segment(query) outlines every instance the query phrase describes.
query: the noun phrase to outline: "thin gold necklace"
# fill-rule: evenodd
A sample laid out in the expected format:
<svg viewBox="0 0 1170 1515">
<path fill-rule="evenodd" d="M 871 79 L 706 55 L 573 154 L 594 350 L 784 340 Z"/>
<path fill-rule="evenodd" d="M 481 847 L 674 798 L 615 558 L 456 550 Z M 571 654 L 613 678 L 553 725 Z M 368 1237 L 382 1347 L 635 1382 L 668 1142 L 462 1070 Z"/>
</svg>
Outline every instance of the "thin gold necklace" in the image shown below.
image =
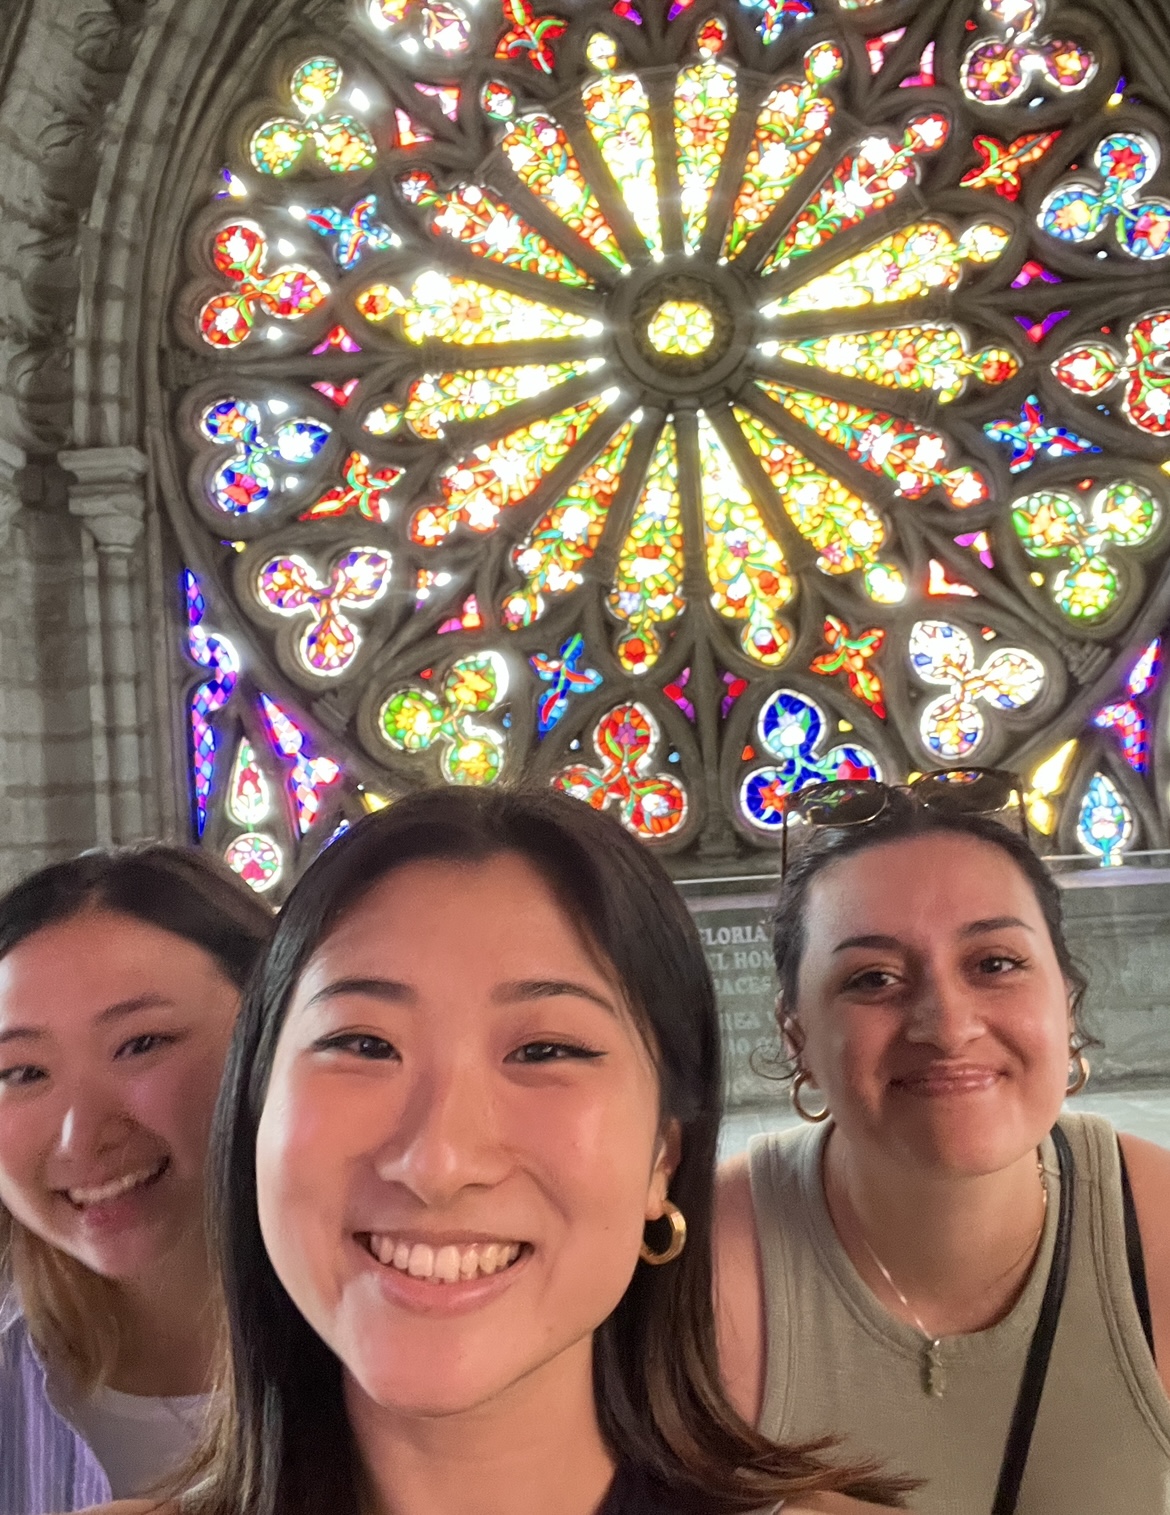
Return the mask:
<svg viewBox="0 0 1170 1515">
<path fill-rule="evenodd" d="M 907 1312 L 924 1339 L 921 1367 L 923 1390 L 932 1397 L 943 1397 L 946 1385 L 945 1366 L 941 1357 L 941 1338 L 929 1331 L 894 1281 L 889 1271 L 867 1239 L 854 1212 L 858 1236 L 889 1288 Z M 986 1292 L 1016 1269 L 1019 1265 L 1036 1247 L 1042 1235 L 1047 1214 L 1049 1194 L 1047 1180 L 1042 1161 L 1038 1153 L 1037 1166 L 1043 1197 L 1043 1212 L 1039 1228 L 1024 1250 L 1009 1267 L 988 1284 Z"/>
</svg>

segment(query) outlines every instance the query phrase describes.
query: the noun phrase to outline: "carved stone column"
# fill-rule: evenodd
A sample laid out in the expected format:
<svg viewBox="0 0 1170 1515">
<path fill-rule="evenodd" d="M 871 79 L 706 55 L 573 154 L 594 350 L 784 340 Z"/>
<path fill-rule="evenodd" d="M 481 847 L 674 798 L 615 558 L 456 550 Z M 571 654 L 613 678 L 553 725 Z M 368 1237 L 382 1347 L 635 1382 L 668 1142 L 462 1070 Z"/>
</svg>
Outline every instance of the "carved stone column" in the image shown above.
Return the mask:
<svg viewBox="0 0 1170 1515">
<path fill-rule="evenodd" d="M 153 819 L 145 814 L 144 797 L 149 791 L 147 767 L 149 747 L 144 696 L 147 689 L 150 648 L 142 607 L 142 543 L 146 508 L 144 482 L 148 460 L 134 447 L 109 447 L 61 452 L 59 461 L 74 479 L 69 491 L 69 511 L 85 526 L 84 554 L 92 732 L 96 839 L 101 845 L 141 838 Z"/>
<path fill-rule="evenodd" d="M 13 519 L 20 509 L 22 504 L 19 487 L 19 476 L 26 463 L 26 456 L 23 450 L 0 437 L 0 548 L 6 542 Z"/>
</svg>

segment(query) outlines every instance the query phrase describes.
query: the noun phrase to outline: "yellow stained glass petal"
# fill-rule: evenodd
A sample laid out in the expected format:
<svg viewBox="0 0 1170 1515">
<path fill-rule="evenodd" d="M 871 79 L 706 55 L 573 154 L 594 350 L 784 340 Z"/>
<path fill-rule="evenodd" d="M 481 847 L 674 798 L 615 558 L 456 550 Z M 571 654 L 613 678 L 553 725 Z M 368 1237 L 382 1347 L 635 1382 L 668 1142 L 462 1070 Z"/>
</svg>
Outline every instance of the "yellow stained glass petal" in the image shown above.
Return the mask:
<svg viewBox="0 0 1170 1515">
<path fill-rule="evenodd" d="M 675 129 L 684 241 L 687 251 L 697 253 L 706 227 L 709 201 L 719 175 L 731 122 L 737 109 L 736 71 L 722 64 L 707 62 L 682 71 L 678 77 L 675 94 Z"/>
<path fill-rule="evenodd" d="M 870 472 L 890 480 L 899 496 L 918 499 L 937 487 L 955 509 L 964 509 L 987 500 L 991 489 L 985 476 L 971 465 L 948 466 L 953 449 L 946 437 L 892 413 L 872 410 L 763 379 L 756 380 L 759 388 L 794 417 Z"/>
<path fill-rule="evenodd" d="M 971 356 L 964 333 L 951 326 L 910 326 L 811 339 L 789 344 L 774 342 L 761 344 L 760 349 L 766 356 L 777 356 L 787 362 L 804 365 L 889 388 L 934 391 L 941 403 L 947 403 L 960 396 L 972 378 L 988 383 L 1002 383 L 1015 376 L 1020 366 L 1015 356 L 1005 349 L 989 349 Z"/>
<path fill-rule="evenodd" d="M 410 535 L 414 542 L 429 547 L 439 544 L 461 523 L 479 533 L 494 531 L 500 511 L 526 499 L 545 477 L 565 457 L 583 434 L 620 395 L 615 387 L 598 396 L 520 427 L 495 442 L 478 446 L 469 458 L 446 469 L 439 480 L 443 503 L 418 509 L 411 520 Z"/>
<path fill-rule="evenodd" d="M 617 63 L 617 51 L 612 39 L 602 32 L 595 32 L 590 38 L 586 48 L 586 55 L 591 66 L 599 72 L 604 73 L 612 72 Z"/>
<path fill-rule="evenodd" d="M 470 183 L 445 193 L 437 192 L 432 175 L 420 172 L 403 180 L 404 192 L 411 201 L 430 211 L 429 223 L 432 230 L 450 237 L 479 257 L 522 270 L 571 286 L 589 286 L 590 280 L 566 255 L 548 241 L 489 190 Z"/>
<path fill-rule="evenodd" d="M 791 640 L 791 632 L 780 616 L 780 609 L 792 600 L 796 586 L 778 542 L 771 535 L 723 443 L 704 413 L 700 413 L 698 438 L 702 505 L 707 571 L 712 589 L 711 602 L 721 615 L 745 622 L 740 634 L 741 645 L 751 658 L 770 667 L 785 659 Z"/>
<path fill-rule="evenodd" d="M 742 181 L 732 212 L 723 248 L 724 258 L 734 258 L 741 252 L 749 237 L 759 228 L 823 145 L 834 111 L 834 103 L 820 91 L 840 73 L 844 65 L 843 53 L 832 43 L 820 43 L 804 56 L 805 80 L 782 83 L 765 102 L 758 116 L 755 134 L 745 164 Z"/>
<path fill-rule="evenodd" d="M 548 597 L 565 593 L 584 582 L 580 566 L 594 555 L 627 461 L 634 433 L 634 423 L 626 422 L 597 459 L 586 468 L 554 506 L 545 512 L 525 540 L 513 549 L 512 562 L 524 577 L 523 585 L 505 599 L 502 610 L 504 624 L 512 630 L 532 624 L 546 609 Z"/>
<path fill-rule="evenodd" d="M 887 236 L 777 300 L 764 305 L 759 313 L 765 317 L 898 303 L 925 296 L 934 290 L 955 288 L 964 258 L 971 256 L 972 245 L 966 238 L 958 240 L 940 222 L 919 222 Z M 987 230 L 1001 233 L 996 257 L 1007 244 L 1008 233 L 986 226 Z"/>
<path fill-rule="evenodd" d="M 817 567 L 826 574 L 841 574 L 872 567 L 887 536 L 883 520 L 871 504 L 856 495 L 748 411 L 736 405 L 732 410 L 755 455 L 760 459 L 789 516 L 803 537 L 819 551 Z"/>
<path fill-rule="evenodd" d="M 637 227 L 654 257 L 662 257 L 662 246 L 653 140 L 650 121 L 648 97 L 641 82 L 636 76 L 606 74 L 586 86 L 582 92 L 586 123 Z"/>
<path fill-rule="evenodd" d="M 561 222 L 617 268 L 627 267 L 626 260 L 571 147 L 564 131 L 547 116 L 531 116 L 515 121 L 501 141 L 500 147 L 508 163 L 528 190 L 545 203 Z"/>
<path fill-rule="evenodd" d="M 602 358 L 559 364 L 534 364 L 482 369 L 466 369 L 421 376 L 410 385 L 405 405 L 386 404 L 369 413 L 363 425 L 374 434 L 384 435 L 404 419 L 418 437 L 428 440 L 442 439 L 449 424 L 483 420 L 523 400 L 530 399 L 605 365 Z"/>
<path fill-rule="evenodd" d="M 632 673 L 644 673 L 658 660 L 663 647 L 658 627 L 682 613 L 685 607 L 682 589 L 684 563 L 681 506 L 678 485 L 677 439 L 673 422 L 667 421 L 660 435 L 619 559 L 609 603 L 614 615 L 627 623 L 629 629 L 619 639 L 616 651 L 623 666 Z"/>
<path fill-rule="evenodd" d="M 854 151 L 842 158 L 789 228 L 760 272 L 767 274 L 814 250 L 864 219 L 888 207 L 918 176 L 920 158 L 941 149 L 950 131 L 946 116 L 932 111 L 909 121 L 900 139 L 890 134 L 876 134 L 862 141 Z"/>
<path fill-rule="evenodd" d="M 557 309 L 475 280 L 429 270 L 417 276 L 407 295 L 392 285 L 377 284 L 357 296 L 357 309 L 368 321 L 381 322 L 392 316 L 400 316 L 406 338 L 417 345 L 433 339 L 459 345 L 478 345 L 551 338 L 588 337 L 600 334 L 603 323 Z"/>
</svg>

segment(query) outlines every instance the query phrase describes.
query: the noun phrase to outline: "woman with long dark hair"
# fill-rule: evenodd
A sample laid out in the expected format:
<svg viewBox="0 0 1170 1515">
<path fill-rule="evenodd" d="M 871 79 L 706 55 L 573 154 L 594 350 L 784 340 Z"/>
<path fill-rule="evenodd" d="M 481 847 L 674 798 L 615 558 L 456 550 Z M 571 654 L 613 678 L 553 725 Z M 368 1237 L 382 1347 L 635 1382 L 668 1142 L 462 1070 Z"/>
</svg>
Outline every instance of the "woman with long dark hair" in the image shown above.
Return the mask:
<svg viewBox="0 0 1170 1515">
<path fill-rule="evenodd" d="M 856 1507 L 830 1491 L 886 1499 L 898 1491 L 868 1467 L 833 1465 L 827 1444 L 783 1448 L 754 1433 L 726 1404 L 715 1367 L 709 1241 L 720 1089 L 719 1026 L 704 957 L 688 913 L 659 864 L 614 822 L 563 796 L 449 789 L 416 795 L 361 823 L 313 863 L 284 906 L 274 943 L 241 1016 L 217 1115 L 213 1199 L 231 1342 L 224 1411 L 200 1486 L 183 1501 L 184 1515 L 596 1515 L 750 1511 L 827 1495 L 826 1510 Z"/>
<path fill-rule="evenodd" d="M 1090 1040 L 1079 1011 L 1086 982 L 1063 937 L 1059 886 L 1016 826 L 1020 783 L 1007 773 L 930 774 L 902 790 L 868 782 L 820 786 L 796 798 L 812 814 L 812 832 L 783 879 L 774 922 L 779 1024 L 791 1061 L 793 1105 L 808 1125 L 758 1141 L 723 1173 L 717 1248 L 723 1361 L 734 1402 L 769 1435 L 799 1439 L 832 1427 L 853 1454 L 878 1456 L 925 1479 L 911 1506 L 955 1515 L 1085 1515 L 1170 1509 L 1170 1153 L 1061 1106 L 1086 1083 Z"/>
<path fill-rule="evenodd" d="M 39 870 L 0 897 L 0 1515 L 78 1510 L 104 1498 L 146 1492 L 186 1461 L 202 1434 L 219 1328 L 216 1289 L 204 1226 L 204 1168 L 212 1114 L 244 980 L 272 932 L 272 914 L 236 876 L 201 852 L 156 844 L 83 855 Z"/>
</svg>

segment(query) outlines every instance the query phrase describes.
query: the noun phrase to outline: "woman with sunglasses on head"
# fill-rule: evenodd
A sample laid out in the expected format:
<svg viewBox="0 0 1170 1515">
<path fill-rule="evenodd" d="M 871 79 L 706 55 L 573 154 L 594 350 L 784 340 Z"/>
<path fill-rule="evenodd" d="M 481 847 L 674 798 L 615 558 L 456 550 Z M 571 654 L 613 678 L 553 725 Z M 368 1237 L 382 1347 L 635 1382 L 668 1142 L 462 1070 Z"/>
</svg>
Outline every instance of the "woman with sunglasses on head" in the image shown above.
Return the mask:
<svg viewBox="0 0 1170 1515">
<path fill-rule="evenodd" d="M 760 1140 L 722 1172 L 716 1241 L 719 1337 L 726 1384 L 741 1412 L 775 1438 L 807 1438 L 833 1426 L 849 1448 L 925 1478 L 910 1507 L 953 1515 L 1082 1515 L 1170 1510 L 1170 1152 L 1113 1130 L 1102 1118 L 1060 1112 L 1089 1075 L 1079 1011 L 1085 984 L 1064 943 L 1058 887 L 1022 835 L 985 813 L 1021 798 L 1011 775 L 978 773 L 929 776 L 903 791 L 872 783 L 816 786 L 796 802 L 812 823 L 782 882 L 774 929 L 779 1025 L 793 1069 L 792 1100 L 806 1127 Z"/>
<path fill-rule="evenodd" d="M 203 1220 L 205 1154 L 215 1099 L 244 980 L 272 933 L 272 914 L 236 876 L 193 850 L 154 845 L 86 854 L 32 874 L 0 899 L 0 1515 L 77 1510 L 114 1495 L 145 1493 L 187 1460 L 203 1431 L 220 1317 Z"/>
<path fill-rule="evenodd" d="M 183 1515 L 672 1515 L 775 1509 L 857 1510 L 852 1498 L 805 1504 L 825 1490 L 880 1496 L 896 1490 L 867 1467 L 837 1468 L 816 1447 L 780 1448 L 745 1426 L 723 1399 L 715 1358 L 709 1242 L 720 1097 L 718 1026 L 711 983 L 694 926 L 662 868 L 619 824 L 564 796 L 449 789 L 419 794 L 363 821 L 313 862 L 284 907 L 273 945 L 242 1014 L 217 1115 L 212 1213 L 217 1217 L 231 1344 L 225 1404 L 200 1484 L 182 1502 Z"/>
</svg>

